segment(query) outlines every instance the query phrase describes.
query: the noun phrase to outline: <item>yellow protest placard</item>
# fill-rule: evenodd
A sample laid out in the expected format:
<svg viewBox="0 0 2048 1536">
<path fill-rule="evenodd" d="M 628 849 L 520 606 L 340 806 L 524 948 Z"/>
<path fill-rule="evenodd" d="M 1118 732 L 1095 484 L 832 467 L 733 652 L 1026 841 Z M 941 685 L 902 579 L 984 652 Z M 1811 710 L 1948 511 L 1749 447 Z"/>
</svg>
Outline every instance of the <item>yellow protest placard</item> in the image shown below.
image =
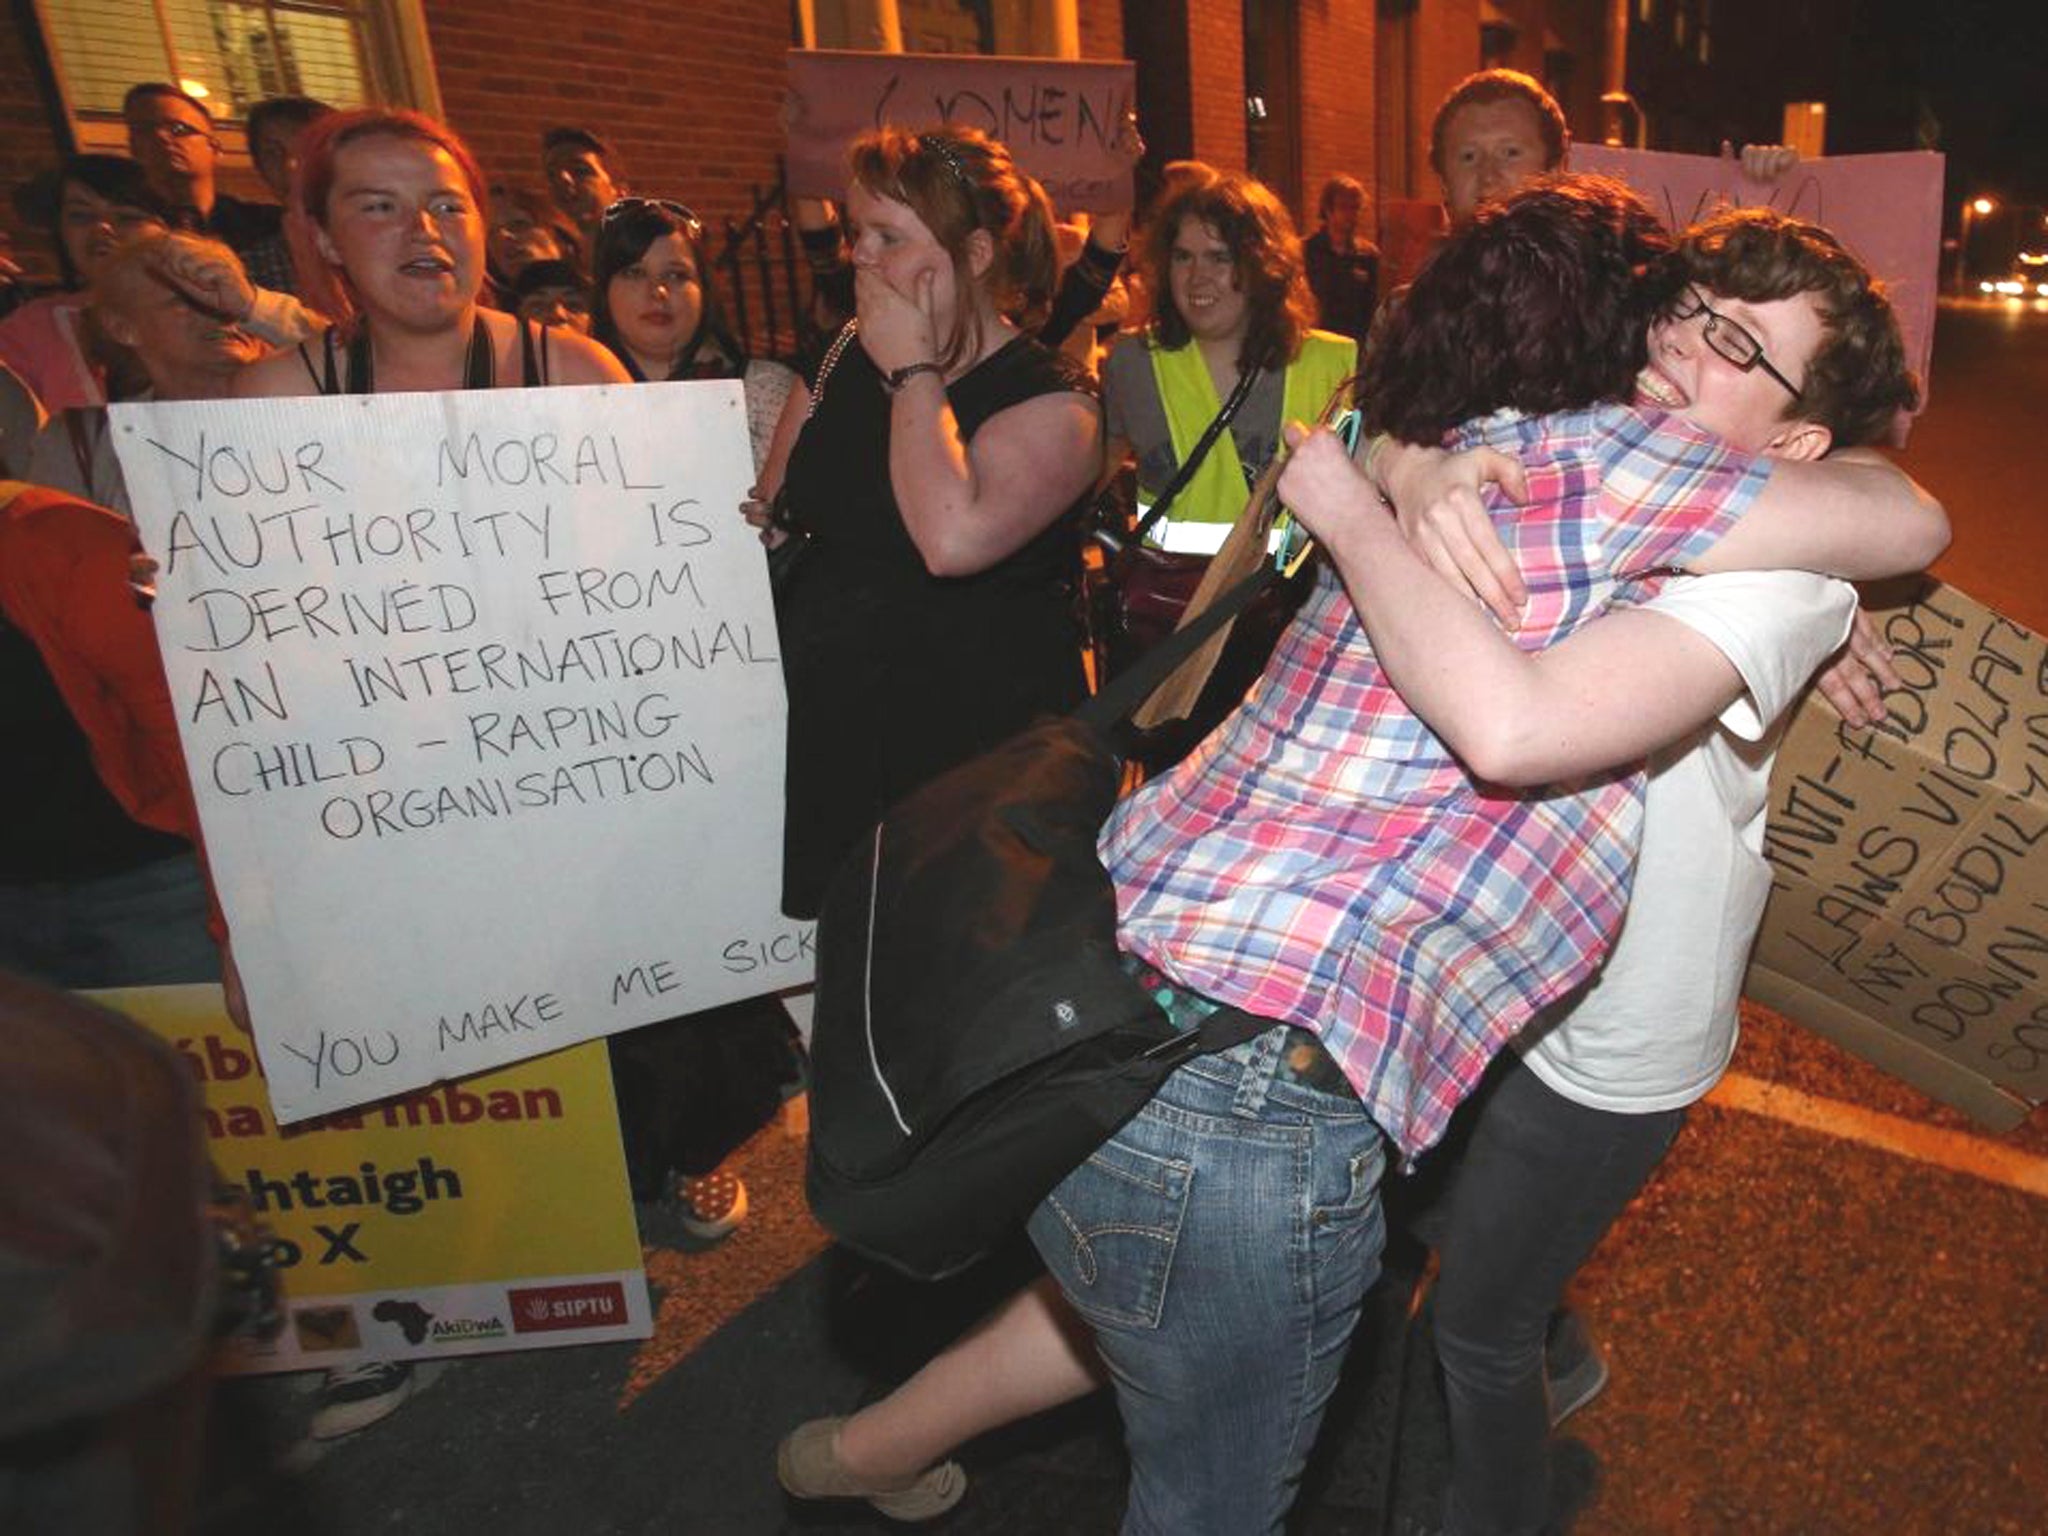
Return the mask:
<svg viewBox="0 0 2048 1536">
<path fill-rule="evenodd" d="M 173 1043 L 202 1082 L 208 1147 L 221 1176 L 247 1189 L 257 1216 L 288 1244 L 282 1272 L 287 1327 L 272 1341 L 235 1341 L 222 1365 L 230 1371 L 265 1372 L 649 1336 L 651 1319 L 605 1047 L 599 1042 L 282 1128 L 272 1118 L 255 1050 L 223 1013 L 218 986 L 190 986 L 103 992 L 96 997 Z"/>
</svg>

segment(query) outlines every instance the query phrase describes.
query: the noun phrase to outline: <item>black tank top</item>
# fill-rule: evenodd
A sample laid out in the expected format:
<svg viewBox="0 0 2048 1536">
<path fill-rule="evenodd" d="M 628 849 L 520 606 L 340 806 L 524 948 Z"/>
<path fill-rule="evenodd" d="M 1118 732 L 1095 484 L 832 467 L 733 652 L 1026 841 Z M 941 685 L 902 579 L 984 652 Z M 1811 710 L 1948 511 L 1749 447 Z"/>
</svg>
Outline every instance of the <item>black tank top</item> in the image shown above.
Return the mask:
<svg viewBox="0 0 2048 1536">
<path fill-rule="evenodd" d="M 342 350 L 336 347 L 335 328 L 330 326 L 321 336 L 322 366 L 316 369 L 303 341 L 296 351 L 321 395 L 358 395 L 375 393 L 374 360 L 367 327 L 358 330 L 345 349 L 345 374 L 342 369 Z M 541 387 L 549 383 L 549 358 L 545 328 L 519 316 L 522 374 L 519 388 Z M 486 323 L 480 315 L 474 320 L 462 387 L 465 391 L 496 388 L 494 352 Z"/>
</svg>

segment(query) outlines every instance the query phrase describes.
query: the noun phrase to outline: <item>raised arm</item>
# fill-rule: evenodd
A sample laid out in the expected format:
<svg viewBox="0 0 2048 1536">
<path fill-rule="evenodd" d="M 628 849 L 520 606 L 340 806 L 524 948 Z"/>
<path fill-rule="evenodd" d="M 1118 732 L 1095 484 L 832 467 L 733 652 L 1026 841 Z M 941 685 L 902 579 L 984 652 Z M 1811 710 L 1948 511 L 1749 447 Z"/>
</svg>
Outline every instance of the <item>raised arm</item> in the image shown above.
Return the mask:
<svg viewBox="0 0 2048 1536">
<path fill-rule="evenodd" d="M 1740 674 L 1720 649 L 1683 623 L 1651 613 L 1623 612 L 1603 617 L 1548 652 L 1522 652 L 1509 641 L 1486 611 L 1447 581 L 1405 540 L 1377 493 L 1332 434 L 1288 430 L 1298 443 L 1280 480 L 1281 498 L 1315 534 L 1336 565 L 1380 660 L 1404 698 L 1481 780 L 1512 786 L 1547 784 L 1635 761 L 1712 720 L 1745 690 Z"/>
<path fill-rule="evenodd" d="M 966 443 L 938 372 L 913 373 L 895 393 L 890 414 L 889 470 L 899 513 L 928 570 L 936 576 L 962 576 L 986 569 L 1022 547 L 1093 486 L 1101 461 L 1101 414 L 1093 397 L 1069 391 L 1043 395 L 998 412 Z M 936 352 L 931 273 L 923 273 L 916 296 L 900 294 L 871 268 L 856 273 L 864 347 L 883 372 L 932 358 Z"/>
<path fill-rule="evenodd" d="M 1884 456 L 1871 448 L 1844 449 L 1816 462 L 1775 461 L 1766 486 L 1735 526 L 1691 566 L 1698 572 L 1769 569 L 1805 569 L 1852 579 L 1875 579 L 1921 571 L 1944 551 L 1950 541 L 1950 526 L 1943 506 Z"/>
<path fill-rule="evenodd" d="M 1039 396 L 997 413 L 965 445 L 944 389 L 936 374 L 915 375 L 897 394 L 891 410 L 890 475 L 904 523 L 932 575 L 957 576 L 983 571 L 1017 550 L 1052 523 L 1093 485 L 1100 460 L 1100 419 L 1094 399 L 1070 391 Z"/>
<path fill-rule="evenodd" d="M 1837 451 L 1818 461 L 1774 459 L 1768 482 L 1736 525 L 1690 567 L 1699 574 L 1741 570 L 1803 569 L 1859 581 L 1919 572 L 1941 554 L 1950 540 L 1950 526 L 1943 506 L 1881 453 L 1865 447 Z M 1482 448 L 1458 454 L 1388 441 L 1373 450 L 1374 479 L 1401 510 L 1404 528 L 1417 537 L 1438 568 L 1510 622 L 1523 597 L 1519 579 L 1499 544 L 1479 494 L 1486 483 L 1501 484 L 1515 500 L 1515 468 L 1506 456 Z M 1410 520 L 1432 498 L 1437 513 L 1427 526 Z"/>
</svg>

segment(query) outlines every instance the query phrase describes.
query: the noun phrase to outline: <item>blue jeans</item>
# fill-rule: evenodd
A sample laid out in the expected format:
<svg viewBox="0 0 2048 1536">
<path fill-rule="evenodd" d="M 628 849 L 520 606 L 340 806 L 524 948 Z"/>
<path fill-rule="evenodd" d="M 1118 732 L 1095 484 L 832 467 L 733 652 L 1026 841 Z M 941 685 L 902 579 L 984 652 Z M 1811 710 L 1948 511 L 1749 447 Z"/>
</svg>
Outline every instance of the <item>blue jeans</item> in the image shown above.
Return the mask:
<svg viewBox="0 0 2048 1536">
<path fill-rule="evenodd" d="M 1363 1296 L 1377 1275 L 1384 1233 L 1377 1192 L 1384 1165 L 1382 1136 L 1355 1096 L 1304 1085 L 1282 1063 L 1288 1032 L 1278 1026 L 1228 1051 L 1196 1059 L 1176 1071 L 1141 1112 L 1053 1191 L 1030 1218 L 1031 1238 L 1070 1302 L 1089 1322 L 1116 1389 L 1133 1476 L 1122 1530 L 1129 1536 L 1239 1536 L 1280 1531 L 1346 1352 Z"/>
</svg>

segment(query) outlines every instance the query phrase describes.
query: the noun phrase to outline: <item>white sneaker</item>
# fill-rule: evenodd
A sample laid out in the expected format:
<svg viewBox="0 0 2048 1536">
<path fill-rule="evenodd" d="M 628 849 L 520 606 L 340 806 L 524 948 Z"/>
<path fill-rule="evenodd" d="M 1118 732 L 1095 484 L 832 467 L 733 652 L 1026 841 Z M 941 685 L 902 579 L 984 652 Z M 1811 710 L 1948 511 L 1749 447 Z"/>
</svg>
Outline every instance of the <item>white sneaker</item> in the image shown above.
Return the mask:
<svg viewBox="0 0 2048 1536">
<path fill-rule="evenodd" d="M 389 1416 L 416 1391 L 424 1387 L 435 1374 L 404 1361 L 372 1361 L 326 1373 L 319 1389 L 319 1404 L 309 1424 L 310 1437 L 319 1441 L 338 1438 L 358 1431 Z"/>
</svg>

